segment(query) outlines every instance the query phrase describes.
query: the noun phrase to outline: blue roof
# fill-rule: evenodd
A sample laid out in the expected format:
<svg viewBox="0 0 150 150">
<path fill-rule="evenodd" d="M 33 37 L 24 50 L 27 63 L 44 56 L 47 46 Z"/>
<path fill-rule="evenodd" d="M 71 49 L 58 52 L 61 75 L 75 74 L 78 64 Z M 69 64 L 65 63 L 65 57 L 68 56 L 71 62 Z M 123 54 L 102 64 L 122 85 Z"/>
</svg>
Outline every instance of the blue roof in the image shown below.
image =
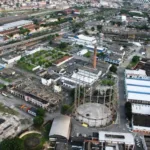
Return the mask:
<svg viewBox="0 0 150 150">
<path fill-rule="evenodd" d="M 126 84 L 130 86 L 131 86 L 144 87 L 149 87 L 150 89 L 150 84 L 149 86 L 145 85 L 140 85 L 130 84 Z"/>
</svg>

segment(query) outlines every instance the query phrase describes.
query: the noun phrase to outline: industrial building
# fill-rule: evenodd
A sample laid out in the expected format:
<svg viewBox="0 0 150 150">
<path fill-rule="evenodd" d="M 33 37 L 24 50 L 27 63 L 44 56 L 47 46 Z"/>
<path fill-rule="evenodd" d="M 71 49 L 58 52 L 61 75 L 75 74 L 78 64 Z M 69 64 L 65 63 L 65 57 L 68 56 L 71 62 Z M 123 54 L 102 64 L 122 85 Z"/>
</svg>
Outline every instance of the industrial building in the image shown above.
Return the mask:
<svg viewBox="0 0 150 150">
<path fill-rule="evenodd" d="M 81 34 L 79 35 L 78 35 L 74 37 L 68 37 L 74 44 L 81 45 L 85 46 L 88 50 L 94 52 L 94 50 L 96 42 L 97 42 L 95 37 L 86 36 L 82 34 Z M 103 52 L 107 51 L 106 50 L 106 48 L 98 46 L 97 47 L 97 51 L 98 53 Z"/>
<path fill-rule="evenodd" d="M 68 88 L 72 88 L 76 87 L 77 84 L 84 86 L 88 85 L 92 85 L 93 83 L 97 81 L 100 76 L 103 76 L 108 72 L 111 65 L 105 62 L 98 62 L 95 69 L 93 68 L 92 63 L 87 60 L 86 59 L 82 60 L 82 57 L 78 56 L 78 58 L 73 58 L 70 60 L 59 66 L 59 68 L 51 68 L 50 70 L 56 73 L 61 75 L 61 77 L 60 79 L 63 85 L 64 86 Z M 59 69 L 60 71 L 57 70 Z"/>
<path fill-rule="evenodd" d="M 24 27 L 24 26 L 33 24 L 33 22 L 29 20 L 22 20 L 18 21 L 10 23 L 5 24 L 1 26 L 0 27 L 0 33 L 4 31 L 11 30 L 17 28 L 19 28 Z"/>
<path fill-rule="evenodd" d="M 62 95 L 58 94 L 56 95 L 51 88 L 49 89 L 48 89 L 44 86 L 42 84 L 36 83 L 36 82 L 29 79 L 27 79 L 23 81 L 19 81 L 14 84 L 7 87 L 7 91 L 16 96 L 19 97 L 24 100 L 37 106 L 47 110 L 50 111 L 54 111 L 58 106 L 60 102 L 61 98 L 63 98 Z"/>
<path fill-rule="evenodd" d="M 15 63 L 21 59 L 21 54 L 12 52 L 13 53 L 9 53 L 9 55 L 6 55 L 2 57 L 2 62 L 3 60 L 6 64 L 7 62 L 7 65 L 10 65 Z"/>
<path fill-rule="evenodd" d="M 113 132 L 104 131 L 100 131 L 99 134 L 99 142 L 101 143 L 102 147 L 104 147 L 109 150 L 112 149 L 110 150 L 114 150 L 115 148 L 120 150 L 121 148 L 125 150 L 134 150 L 135 144 L 133 135 L 131 133 L 127 133 Z"/>
<path fill-rule="evenodd" d="M 57 74 L 48 74 L 48 73 L 44 75 L 41 79 L 41 83 L 44 85 L 49 86 L 53 83 L 56 83 L 60 78 L 61 77 Z"/>
<path fill-rule="evenodd" d="M 71 118 L 69 116 L 61 115 L 59 116 L 57 116 L 53 121 L 52 126 L 50 130 L 49 136 L 49 140 L 52 141 L 61 142 L 65 142 L 65 143 L 69 140 L 70 136 L 71 126 Z"/>
<path fill-rule="evenodd" d="M 150 127 L 149 129 L 150 123 L 149 124 L 150 120 L 149 116 L 150 114 L 149 108 L 150 110 L 150 77 L 147 76 L 145 70 L 125 70 L 125 86 L 126 100 L 132 103 L 132 112 L 133 126 L 132 124 L 133 131 L 140 132 L 150 133 Z"/>
<path fill-rule="evenodd" d="M 20 127 L 20 122 L 18 118 L 16 116 L 8 115 L 0 114 L 1 115 L 0 122 L 0 142 L 4 139 L 11 137 L 15 137 L 18 132 L 20 132 L 19 125 Z"/>
</svg>

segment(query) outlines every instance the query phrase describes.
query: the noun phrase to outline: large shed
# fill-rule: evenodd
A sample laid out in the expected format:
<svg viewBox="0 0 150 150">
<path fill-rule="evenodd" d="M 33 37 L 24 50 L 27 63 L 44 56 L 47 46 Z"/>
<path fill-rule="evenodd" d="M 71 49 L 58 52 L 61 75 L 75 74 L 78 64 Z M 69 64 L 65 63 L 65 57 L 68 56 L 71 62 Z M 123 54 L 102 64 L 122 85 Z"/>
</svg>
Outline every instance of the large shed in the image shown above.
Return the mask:
<svg viewBox="0 0 150 150">
<path fill-rule="evenodd" d="M 70 136 L 71 122 L 71 118 L 69 116 L 61 115 L 59 116 L 57 116 L 53 121 L 52 126 L 50 131 L 49 136 L 50 141 L 55 141 L 66 142 L 68 141 Z"/>
</svg>

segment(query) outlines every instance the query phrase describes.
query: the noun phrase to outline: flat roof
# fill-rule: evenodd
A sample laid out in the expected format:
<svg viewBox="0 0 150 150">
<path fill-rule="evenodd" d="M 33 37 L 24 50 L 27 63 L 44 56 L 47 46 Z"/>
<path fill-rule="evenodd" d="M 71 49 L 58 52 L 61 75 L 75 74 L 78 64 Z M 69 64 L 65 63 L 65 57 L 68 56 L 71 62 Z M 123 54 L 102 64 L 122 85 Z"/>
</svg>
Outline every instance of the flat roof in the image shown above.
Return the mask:
<svg viewBox="0 0 150 150">
<path fill-rule="evenodd" d="M 117 143 L 115 142 L 119 143 L 122 143 L 134 145 L 135 144 L 133 135 L 130 133 L 126 133 L 114 132 L 104 131 L 100 131 L 99 134 L 99 141 L 109 141 L 110 142 L 111 141 Z"/>
<path fill-rule="evenodd" d="M 147 94 L 135 93 L 128 92 L 128 97 L 127 95 L 128 99 L 133 100 L 142 101 L 140 100 L 147 101 L 149 102 L 150 100 L 150 94 Z"/>
<path fill-rule="evenodd" d="M 138 104 L 132 103 L 132 113 L 137 114 L 150 115 L 150 105 Z"/>
<path fill-rule="evenodd" d="M 66 138 L 68 141 L 70 134 L 70 128 L 71 118 L 68 116 L 62 115 L 60 115 L 56 117 L 53 122 L 52 125 L 49 135 L 50 137 L 52 136 L 59 135 L 57 136 L 62 136 Z"/>
<path fill-rule="evenodd" d="M 146 71 L 141 69 L 137 70 L 132 70 L 126 69 L 125 72 L 125 74 L 132 74 L 137 75 L 135 74 L 139 75 L 143 75 L 146 76 Z"/>
<path fill-rule="evenodd" d="M 86 36 L 82 34 L 78 35 L 77 37 L 81 40 L 92 41 L 90 42 L 96 41 L 95 37 Z"/>
</svg>

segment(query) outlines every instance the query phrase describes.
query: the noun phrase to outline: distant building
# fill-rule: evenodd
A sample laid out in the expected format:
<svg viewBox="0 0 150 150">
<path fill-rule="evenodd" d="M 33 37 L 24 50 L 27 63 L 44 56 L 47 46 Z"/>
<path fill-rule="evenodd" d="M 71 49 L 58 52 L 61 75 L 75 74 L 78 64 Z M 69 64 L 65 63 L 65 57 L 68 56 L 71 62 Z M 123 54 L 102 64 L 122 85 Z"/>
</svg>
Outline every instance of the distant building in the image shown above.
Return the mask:
<svg viewBox="0 0 150 150">
<path fill-rule="evenodd" d="M 0 35 L 1 33 L 1 32 L 14 29 L 17 28 L 19 28 L 24 27 L 24 26 L 33 24 L 33 21 L 25 20 L 22 20 L 18 21 L 5 24 L 1 26 L 0 27 Z"/>
<path fill-rule="evenodd" d="M 71 126 L 71 118 L 69 116 L 61 115 L 59 116 L 57 116 L 53 121 L 52 126 L 50 130 L 49 136 L 49 140 L 52 141 L 61 142 L 65 142 L 65 143 L 69 140 L 70 136 Z"/>
<path fill-rule="evenodd" d="M 11 53 L 8 54 L 10 55 L 6 55 L 2 57 L 2 60 L 8 64 L 8 65 L 13 64 L 20 60 L 21 58 L 21 54 Z"/>
</svg>

